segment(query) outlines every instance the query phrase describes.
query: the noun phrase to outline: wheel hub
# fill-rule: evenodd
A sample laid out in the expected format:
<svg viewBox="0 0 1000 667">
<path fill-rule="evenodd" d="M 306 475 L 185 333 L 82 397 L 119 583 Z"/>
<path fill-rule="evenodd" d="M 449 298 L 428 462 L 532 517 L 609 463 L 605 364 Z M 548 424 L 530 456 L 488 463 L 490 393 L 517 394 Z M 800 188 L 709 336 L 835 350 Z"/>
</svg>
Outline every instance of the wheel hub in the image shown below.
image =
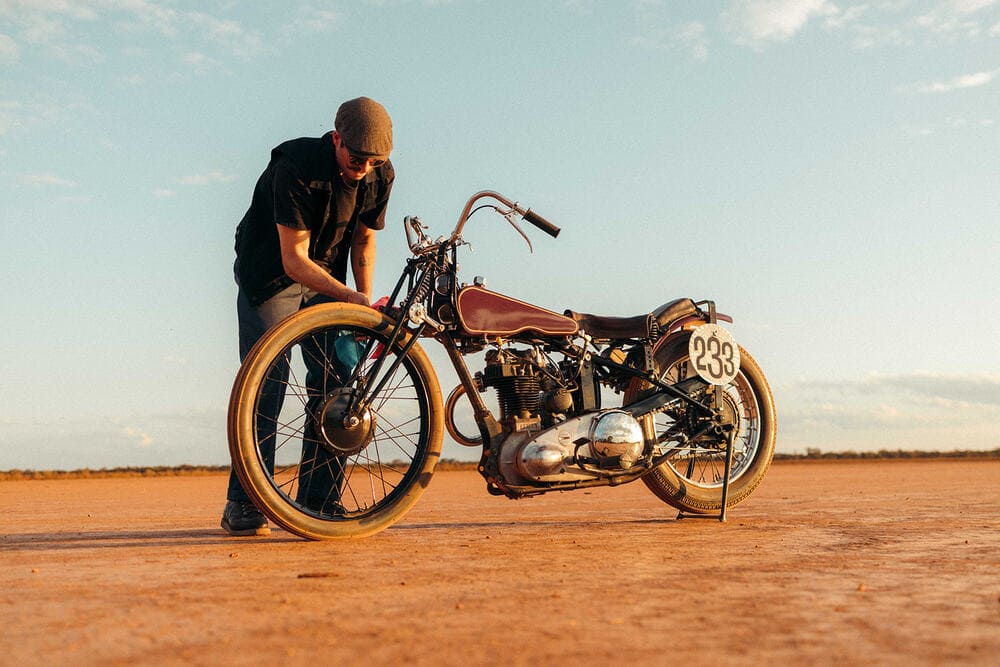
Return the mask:
<svg viewBox="0 0 1000 667">
<path fill-rule="evenodd" d="M 728 392 L 724 392 L 721 408 L 721 423 L 731 425 L 733 429 L 734 434 L 738 434 L 741 429 L 742 415 L 740 414 L 739 407 L 734 399 Z"/>
<path fill-rule="evenodd" d="M 335 390 L 328 395 L 318 417 L 318 424 L 321 437 L 320 444 L 330 453 L 341 456 L 358 454 L 373 440 L 375 428 L 375 418 L 370 408 L 366 407 L 363 411 L 350 413 L 349 408 L 354 391 L 346 387 Z"/>
</svg>

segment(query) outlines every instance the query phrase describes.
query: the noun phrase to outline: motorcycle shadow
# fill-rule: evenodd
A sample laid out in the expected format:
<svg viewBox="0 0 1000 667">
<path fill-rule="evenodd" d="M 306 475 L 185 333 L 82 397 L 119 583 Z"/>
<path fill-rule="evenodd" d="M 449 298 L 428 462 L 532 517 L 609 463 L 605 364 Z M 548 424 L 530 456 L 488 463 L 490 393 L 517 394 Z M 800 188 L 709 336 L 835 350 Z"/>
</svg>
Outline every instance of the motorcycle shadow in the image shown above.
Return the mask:
<svg viewBox="0 0 1000 667">
<path fill-rule="evenodd" d="M 11 534 L 0 537 L 0 552 L 7 551 L 50 551 L 119 548 L 145 548 L 205 546 L 216 546 L 245 541 L 257 541 L 266 540 L 271 543 L 276 541 L 301 542 L 300 538 L 276 529 L 270 537 L 234 537 L 226 535 L 220 528 L 201 529 L 120 530 L 71 532 L 46 532 Z"/>
<path fill-rule="evenodd" d="M 530 529 L 554 527 L 563 528 L 584 528 L 628 526 L 650 526 L 672 524 L 678 523 L 678 519 L 674 517 L 663 518 L 631 519 L 585 519 L 563 520 L 559 519 L 545 520 L 485 521 L 468 521 L 458 520 L 451 522 L 414 523 L 410 524 L 402 523 L 392 526 L 387 530 L 421 530 L 510 528 L 522 527 Z"/>
</svg>

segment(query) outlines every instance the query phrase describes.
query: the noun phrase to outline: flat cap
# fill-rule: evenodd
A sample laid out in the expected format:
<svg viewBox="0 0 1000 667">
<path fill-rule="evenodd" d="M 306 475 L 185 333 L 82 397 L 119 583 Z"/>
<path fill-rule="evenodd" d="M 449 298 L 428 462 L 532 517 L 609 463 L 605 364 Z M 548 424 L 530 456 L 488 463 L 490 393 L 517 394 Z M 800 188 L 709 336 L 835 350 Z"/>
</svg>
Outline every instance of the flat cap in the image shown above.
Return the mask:
<svg viewBox="0 0 1000 667">
<path fill-rule="evenodd" d="M 392 124 L 388 113 L 382 105 L 368 97 L 360 97 L 343 103 L 337 111 L 334 126 L 346 147 L 353 152 L 378 159 L 387 159 L 392 149 Z"/>
</svg>

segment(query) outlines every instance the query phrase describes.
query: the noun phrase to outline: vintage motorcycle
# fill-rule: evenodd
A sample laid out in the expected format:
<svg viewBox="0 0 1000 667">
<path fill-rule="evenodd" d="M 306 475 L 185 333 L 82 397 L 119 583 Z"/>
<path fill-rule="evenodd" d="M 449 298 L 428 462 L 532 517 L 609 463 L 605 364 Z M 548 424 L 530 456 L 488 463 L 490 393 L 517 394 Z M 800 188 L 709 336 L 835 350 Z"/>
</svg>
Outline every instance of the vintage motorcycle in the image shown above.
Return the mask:
<svg viewBox="0 0 1000 667">
<path fill-rule="evenodd" d="M 556 238 L 560 228 L 496 192 L 482 191 L 469 198 L 451 235 L 431 240 L 418 217 L 406 217 L 404 224 L 411 255 L 392 293 L 378 309 L 340 303 L 322 304 L 299 311 L 270 330 L 248 354 L 236 377 L 229 405 L 228 436 L 233 465 L 246 491 L 269 519 L 291 532 L 308 539 L 357 538 L 392 526 L 411 508 L 428 485 L 440 456 L 445 429 L 461 445 L 482 448 L 478 469 L 490 493 L 513 498 L 642 480 L 657 497 L 681 511 L 679 516 L 726 517 L 726 508 L 746 499 L 762 481 L 771 462 L 777 433 L 772 393 L 760 367 L 717 322 L 733 320 L 717 312 L 713 302 L 680 298 L 635 317 L 607 317 L 569 311 L 553 312 L 486 289 L 481 279 L 459 285 L 457 255 L 466 221 L 480 209 L 494 209 L 532 245 L 517 223 L 520 218 Z M 419 340 L 432 338 L 442 345 L 461 382 L 444 401 L 436 374 Z M 470 407 L 478 432 L 463 431 L 456 414 Z M 483 358 L 484 369 L 473 374 L 464 360 L 473 355 Z M 481 393 L 495 390 L 498 415 L 491 411 Z M 618 405 L 605 406 L 609 394 Z"/>
</svg>

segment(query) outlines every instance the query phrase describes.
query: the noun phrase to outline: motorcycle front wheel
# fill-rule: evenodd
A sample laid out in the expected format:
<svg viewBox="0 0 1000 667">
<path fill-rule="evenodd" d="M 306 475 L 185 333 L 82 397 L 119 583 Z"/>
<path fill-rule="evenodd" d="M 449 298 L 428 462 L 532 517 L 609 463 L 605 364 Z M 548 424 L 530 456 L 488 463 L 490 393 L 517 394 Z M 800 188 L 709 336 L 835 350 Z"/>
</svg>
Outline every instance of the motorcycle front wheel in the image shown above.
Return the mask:
<svg viewBox="0 0 1000 667">
<path fill-rule="evenodd" d="M 658 454 L 668 454 L 667 460 L 642 478 L 646 485 L 657 497 L 684 513 L 707 514 L 721 511 L 726 450 L 718 437 L 687 440 L 684 426 L 688 419 L 685 405 L 676 409 L 644 418 L 653 421 L 652 428 L 658 439 Z M 772 393 L 763 372 L 749 353 L 740 347 L 740 369 L 734 380 L 723 388 L 723 421 L 733 427 L 733 450 L 727 508 L 746 499 L 762 482 L 773 457 L 776 438 L 776 415 Z M 697 376 L 688 354 L 689 331 L 665 340 L 655 352 L 656 371 L 660 380 L 672 384 Z M 625 393 L 626 405 L 650 388 L 648 384 L 634 383 Z M 700 397 L 708 403 L 713 388 L 709 387 Z"/>
<path fill-rule="evenodd" d="M 376 310 L 343 303 L 329 303 L 303 309 L 275 326 L 250 350 L 237 375 L 229 402 L 228 437 L 233 466 L 247 494 L 268 518 L 290 532 L 308 539 L 360 538 L 381 531 L 399 520 L 415 503 L 428 484 L 440 455 L 443 433 L 443 409 L 438 379 L 423 349 L 416 343 L 403 355 L 408 334 L 388 348 L 394 324 Z"/>
</svg>

